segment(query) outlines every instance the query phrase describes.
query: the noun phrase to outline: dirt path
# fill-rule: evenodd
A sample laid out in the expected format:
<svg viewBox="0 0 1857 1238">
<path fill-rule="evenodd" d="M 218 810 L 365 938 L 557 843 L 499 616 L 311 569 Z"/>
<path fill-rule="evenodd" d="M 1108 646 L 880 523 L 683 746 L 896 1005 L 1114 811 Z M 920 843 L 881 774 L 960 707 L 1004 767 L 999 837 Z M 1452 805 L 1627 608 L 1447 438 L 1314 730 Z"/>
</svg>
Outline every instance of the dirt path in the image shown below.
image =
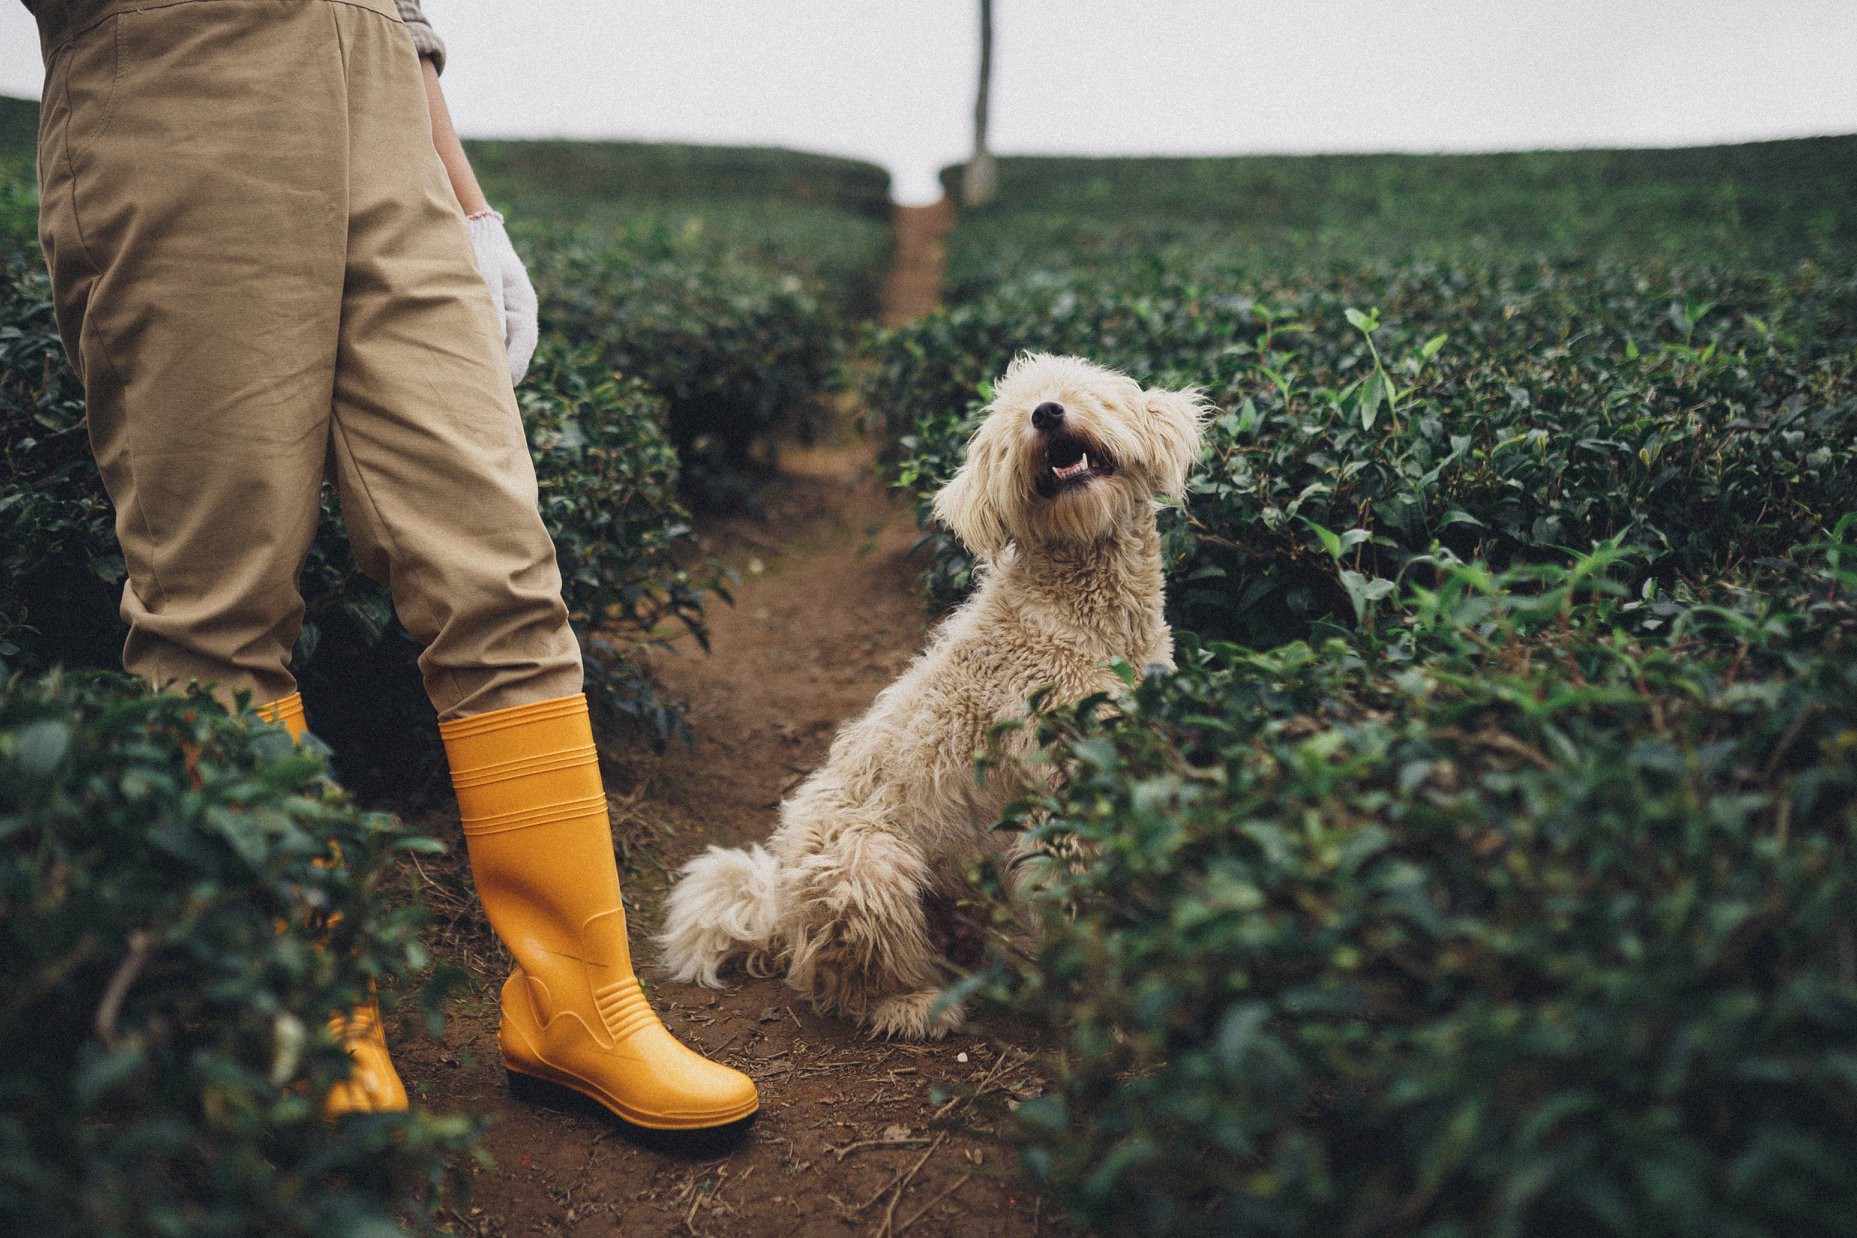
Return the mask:
<svg viewBox="0 0 1857 1238">
<path fill-rule="evenodd" d="M 445 895 L 461 872 L 434 887 L 455 918 L 441 940 L 479 978 L 470 996 L 457 1004 L 441 1044 L 402 1029 L 398 1057 L 409 1087 L 439 1110 L 467 1109 L 493 1118 L 485 1144 L 496 1166 L 476 1173 L 470 1204 L 448 1217 L 458 1232 L 481 1234 L 886 1234 L 1015 1236 L 1052 1230 L 1041 1203 L 1018 1184 L 1010 1152 L 993 1133 L 1009 1106 L 1041 1090 L 1028 1044 L 1010 1028 L 985 1027 L 930 1045 L 870 1041 L 843 1023 L 818 1016 L 780 981 L 745 981 L 719 993 L 665 982 L 649 942 L 671 870 L 708 845 L 761 840 L 772 829 L 777 801 L 823 757 L 838 724 L 862 710 L 920 648 L 924 633 L 911 514 L 887 492 L 868 445 L 853 442 L 787 453 L 757 516 L 710 522 L 701 531 L 706 546 L 741 574 L 734 605 L 711 610 L 711 654 L 686 641 L 658 658 L 653 671 L 668 690 L 688 703 L 695 744 L 663 755 L 617 753 L 609 786 L 628 878 L 627 897 L 641 976 L 670 1029 L 695 1047 L 747 1071 L 760 1086 L 764 1109 L 738 1145 L 721 1151 L 641 1146 L 595 1110 L 533 1106 L 511 1097 L 497 1058 L 495 985 L 508 966 L 467 896 Z M 918 307 L 934 304 L 943 220 L 929 210 L 901 218 L 903 269 L 891 285 Z"/>
<path fill-rule="evenodd" d="M 897 239 L 896 253 L 884 287 L 882 318 L 884 326 L 901 325 L 938 307 L 945 262 L 945 237 L 955 223 L 955 207 L 947 197 L 932 205 L 915 207 L 898 206 L 893 209 L 893 226 Z"/>
</svg>

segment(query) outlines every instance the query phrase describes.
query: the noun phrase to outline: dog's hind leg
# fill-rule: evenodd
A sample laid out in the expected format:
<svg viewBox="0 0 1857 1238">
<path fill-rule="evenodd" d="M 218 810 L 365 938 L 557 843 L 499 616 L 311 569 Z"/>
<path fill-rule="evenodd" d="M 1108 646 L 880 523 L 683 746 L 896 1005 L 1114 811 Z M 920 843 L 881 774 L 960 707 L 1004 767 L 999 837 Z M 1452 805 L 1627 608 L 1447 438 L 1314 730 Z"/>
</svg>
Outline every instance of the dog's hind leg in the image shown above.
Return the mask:
<svg viewBox="0 0 1857 1238">
<path fill-rule="evenodd" d="M 794 932 L 788 978 L 793 987 L 810 993 L 815 1006 L 854 1018 L 875 1034 L 920 1038 L 940 1036 L 958 1021 L 958 1017 L 929 1018 L 945 976 L 945 963 L 933 945 L 923 901 L 930 887 L 930 871 L 917 850 L 885 829 L 854 825 L 836 832 L 823 846 L 790 869 Z"/>
</svg>

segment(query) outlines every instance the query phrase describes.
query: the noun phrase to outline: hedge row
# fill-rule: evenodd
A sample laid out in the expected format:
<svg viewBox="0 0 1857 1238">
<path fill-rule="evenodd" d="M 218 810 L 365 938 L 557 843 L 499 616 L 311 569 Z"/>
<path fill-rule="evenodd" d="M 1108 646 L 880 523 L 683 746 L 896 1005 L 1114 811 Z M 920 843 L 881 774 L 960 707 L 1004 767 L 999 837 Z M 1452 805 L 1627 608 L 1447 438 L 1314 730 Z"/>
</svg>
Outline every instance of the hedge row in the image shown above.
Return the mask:
<svg viewBox="0 0 1857 1238">
<path fill-rule="evenodd" d="M 889 176 L 870 163 L 779 149 L 612 142 L 475 140 L 467 143 L 474 167 L 493 200 L 506 206 L 514 225 L 539 220 L 612 234 L 649 229 L 678 239 L 689 255 L 738 267 L 761 267 L 796 277 L 841 323 L 874 313 L 882 270 L 889 252 Z"/>
<path fill-rule="evenodd" d="M 660 226 L 636 223 L 622 231 L 557 227 L 517 228 L 542 303 L 542 329 L 562 341 L 598 341 L 605 364 L 663 400 L 663 423 L 686 471 L 687 492 L 699 500 L 740 499 L 753 448 L 767 448 L 781 435 L 818 428 L 816 396 L 833 378 L 842 357 L 843 333 L 832 314 L 798 277 L 744 261 L 697 238 L 675 235 Z"/>
<path fill-rule="evenodd" d="M 1086 842 L 1093 860 L 1054 877 L 1037 958 L 992 972 L 992 996 L 1047 1024 L 1059 1046 L 1058 1087 L 1018 1111 L 1026 1168 L 1089 1223 L 1118 1233 L 1827 1234 L 1842 1232 L 1857 1203 L 1857 767 L 1857 551 L 1847 518 L 1836 543 L 1807 546 L 1743 584 L 1673 592 L 1625 588 L 1644 566 L 1612 546 L 1559 566 L 1498 571 L 1444 555 L 1413 566 L 1393 612 L 1359 632 L 1332 631 L 1263 652 L 1185 642 L 1181 671 L 1148 677 L 1123 712 L 1101 721 L 1093 707 L 1045 712 L 1038 725 L 1071 776 L 1061 793 L 1017 811 L 1014 825 Z"/>
<path fill-rule="evenodd" d="M 963 302 L 1035 270 L 1113 267 L 1141 261 L 1178 272 L 1229 254 L 1251 254 L 1279 268 L 1325 269 L 1338 263 L 1391 258 L 1445 261 L 1527 254 L 1561 259 L 1597 257 L 1686 262 L 1699 259 L 1778 270 L 1804 260 L 1844 266 L 1857 251 L 1857 220 L 1844 205 L 1857 195 L 1857 135 L 1670 150 L 1589 150 L 1460 155 L 1359 155 L 1150 158 L 1011 157 L 998 160 L 999 194 L 989 206 L 966 212 L 949 243 L 949 293 Z M 957 166 L 942 174 L 952 191 L 962 172 Z"/>
<path fill-rule="evenodd" d="M 1207 457 L 1169 531 L 1175 621 L 1207 634 L 1265 642 L 1298 636 L 1312 620 L 1355 609 L 1345 572 L 1387 576 L 1435 543 L 1503 565 L 1622 535 L 1651 549 L 1643 570 L 1661 579 L 1778 553 L 1812 530 L 1827 531 L 1857 492 L 1857 278 L 1806 270 L 1783 276 L 1622 264 L 1491 262 L 1480 264 L 1385 263 L 1308 277 L 1044 276 L 1009 284 L 988 298 L 876 337 L 866 397 L 897 437 L 900 482 L 923 505 L 953 470 L 983 394 L 978 385 L 1020 348 L 1081 353 L 1155 382 L 1200 384 L 1223 411 L 1210 429 Z M 968 561 L 954 542 L 938 536 L 930 581 L 942 601 L 963 589 Z M 1364 530 L 1343 562 L 1326 552 L 1319 528 Z"/>
<path fill-rule="evenodd" d="M 783 150 L 600 142 L 472 142 L 471 148 L 489 193 L 508 205 L 513 230 L 539 289 L 543 328 L 575 344 L 599 342 L 609 364 L 665 400 L 667 428 L 683 465 L 685 493 L 698 504 L 749 502 L 752 453 L 769 454 L 781 438 L 811 434 L 822 426 L 821 390 L 838 382 L 852 323 L 873 313 L 889 247 L 887 172 L 871 164 Z"/>
<path fill-rule="evenodd" d="M 325 776 L 322 756 L 295 748 L 281 729 L 256 728 L 204 696 L 154 695 L 115 672 L 30 678 L 0 670 L 0 951 L 7 960 L 7 992 L 0 1005 L 0 1209 L 9 1233 L 110 1235 L 394 1234 L 440 1201 L 450 1164 L 476 1138 L 479 1122 L 417 1112 L 327 1123 L 322 1098 L 347 1071 L 347 1055 L 326 1031 L 326 1013 L 353 1007 L 377 980 L 436 1018 L 440 990 L 431 977 L 407 990 L 428 962 L 418 934 L 426 918 L 390 878 L 396 852 L 437 849 L 384 815 L 358 812 Z"/>
<path fill-rule="evenodd" d="M 1857 1167 L 1857 658 L 1857 229 L 1840 140 L 1720 151 L 1439 160 L 1004 161 L 1001 199 L 956 227 L 954 308 L 869 340 L 866 394 L 905 488 L 922 504 L 952 472 L 990 380 L 1020 348 L 1081 353 L 1151 383 L 1200 385 L 1219 408 L 1184 506 L 1162 513 L 1180 668 L 1148 674 L 1114 710 L 1040 708 L 1033 724 L 1070 777 L 1057 795 L 1015 808 L 1007 823 L 1094 858 L 1058 872 L 1030 913 L 1044 933 L 1029 957 L 1007 936 L 975 989 L 1050 1029 L 1053 1089 L 1020 1109 L 1016 1136 L 1034 1184 L 1107 1232 L 1422 1234 L 1832 1234 L 1847 1228 Z M 967 587 L 961 549 L 932 530 L 931 594 L 945 604 Z"/>
</svg>

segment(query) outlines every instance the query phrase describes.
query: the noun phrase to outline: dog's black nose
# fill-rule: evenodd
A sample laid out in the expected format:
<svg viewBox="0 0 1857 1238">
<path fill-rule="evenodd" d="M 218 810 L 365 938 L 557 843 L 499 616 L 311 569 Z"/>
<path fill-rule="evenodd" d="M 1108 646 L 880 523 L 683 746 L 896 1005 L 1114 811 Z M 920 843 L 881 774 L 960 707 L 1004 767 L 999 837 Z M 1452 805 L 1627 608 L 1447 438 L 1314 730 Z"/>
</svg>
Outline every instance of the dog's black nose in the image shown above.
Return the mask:
<svg viewBox="0 0 1857 1238">
<path fill-rule="evenodd" d="M 1055 402 L 1047 401 L 1036 406 L 1032 412 L 1032 421 L 1035 428 L 1042 430 L 1050 429 L 1061 423 L 1065 415 L 1063 406 Z"/>
</svg>

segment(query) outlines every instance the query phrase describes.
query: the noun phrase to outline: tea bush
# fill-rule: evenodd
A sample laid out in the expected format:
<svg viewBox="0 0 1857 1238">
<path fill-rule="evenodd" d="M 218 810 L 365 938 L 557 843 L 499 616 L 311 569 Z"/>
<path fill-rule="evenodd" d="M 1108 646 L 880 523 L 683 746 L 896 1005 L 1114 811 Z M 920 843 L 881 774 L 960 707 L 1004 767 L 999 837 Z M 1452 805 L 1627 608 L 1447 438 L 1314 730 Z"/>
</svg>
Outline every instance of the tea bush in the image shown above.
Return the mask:
<svg viewBox="0 0 1857 1238">
<path fill-rule="evenodd" d="M 409 1207 L 437 1204 L 449 1163 L 476 1138 L 477 1122 L 417 1112 L 324 1122 L 320 1104 L 348 1060 L 325 1028 L 328 1012 L 351 1008 L 377 979 L 389 995 L 428 963 L 418 937 L 424 914 L 382 886 L 397 852 L 438 848 L 383 815 L 358 812 L 325 777 L 323 758 L 200 697 L 152 694 L 119 674 L 58 674 L 0 679 L 0 950 L 9 962 L 0 1034 L 0 1227 L 17 1234 L 400 1233 Z M 412 995 L 432 1019 L 439 991 L 429 983 Z M 342 864 L 323 863 L 339 847 Z"/>
<path fill-rule="evenodd" d="M 1779 271 L 1804 261 L 1843 267 L 1857 249 L 1857 221 L 1845 206 L 1857 189 L 1857 135 L 1684 149 L 1539 151 L 1464 155 L 1352 155 L 1148 158 L 1009 157 L 998 160 L 999 193 L 989 205 L 965 213 L 949 244 L 949 291 L 956 302 L 972 300 L 1028 272 L 1148 264 L 1177 273 L 1236 253 L 1253 256 L 1277 268 L 1326 269 L 1344 263 L 1384 259 L 1459 262 L 1525 254 L 1560 260 L 1609 257 L 1641 262 L 1712 262 Z M 952 193 L 962 173 L 958 166 L 942 173 Z"/>
<path fill-rule="evenodd" d="M 1857 864 L 1857 546 L 1857 232 L 1845 138 L 1700 151 L 1298 160 L 1003 160 L 998 201 L 961 219 L 950 242 L 953 305 L 921 321 L 867 337 L 866 402 L 918 511 L 954 470 L 990 381 L 1019 349 L 1080 353 L 1153 384 L 1201 386 L 1219 408 L 1184 505 L 1161 513 L 1180 667 L 1148 674 L 1115 706 L 1038 707 L 1031 722 L 1068 779 L 1003 822 L 1092 858 L 1054 873 L 1024 911 L 1043 931 L 1031 947 L 1009 935 L 967 987 L 1048 1030 L 1050 1092 L 1019 1107 L 1014 1136 L 1031 1182 L 1088 1225 L 1114 1233 L 1520 1235 L 1841 1233 L 1857 1203 Z M 966 589 L 969 563 L 957 544 L 931 529 L 930 597 L 943 605 Z"/>
<path fill-rule="evenodd" d="M 1857 278 L 1816 273 L 1760 277 L 1708 268 L 1663 271 L 1628 265 L 1507 263 L 1457 267 L 1394 263 L 1304 277 L 1206 282 L 1176 276 L 1035 278 L 880 337 L 867 391 L 875 412 L 898 432 L 899 480 L 922 507 L 957 464 L 984 378 L 999 371 L 1015 348 L 1083 353 L 1157 383 L 1196 382 L 1225 410 L 1210 428 L 1207 458 L 1169 532 L 1176 620 L 1204 633 L 1266 642 L 1298 636 L 1313 619 L 1353 611 L 1346 573 L 1389 576 L 1435 541 L 1501 565 L 1624 534 L 1652 549 L 1643 569 L 1661 579 L 1780 552 L 1810 530 L 1827 531 L 1857 488 Z M 958 545 L 937 535 L 932 581 L 941 601 L 963 588 L 967 563 Z M 1344 562 L 1327 552 L 1317 527 L 1363 529 Z"/>
<path fill-rule="evenodd" d="M 620 374 L 638 379 L 665 401 L 668 428 L 682 464 L 684 493 L 699 504 L 739 505 L 749 501 L 751 452 L 768 453 L 782 436 L 813 433 L 823 424 L 816 394 L 837 382 L 851 322 L 876 310 L 879 281 L 889 253 L 888 173 L 869 163 L 783 150 L 612 142 L 486 141 L 469 144 L 488 193 L 510 208 L 512 228 L 540 292 L 543 327 L 575 345 L 597 343 Z"/>
<path fill-rule="evenodd" d="M 36 148 L 39 108 L 35 100 L 0 96 L 0 157 L 19 158 L 30 161 Z"/>
<path fill-rule="evenodd" d="M 769 444 L 780 429 L 812 429 L 814 396 L 828 383 L 841 357 L 840 331 L 798 278 L 699 251 L 659 230 L 641 227 L 616 235 L 577 230 L 519 231 L 543 305 L 543 328 L 567 341 L 598 342 L 607 363 L 627 378 L 636 379 L 663 400 L 668 434 L 700 497 L 723 497 L 730 485 L 739 486 L 752 446 Z"/>
<path fill-rule="evenodd" d="M 615 141 L 467 139 L 466 146 L 481 181 L 557 215 L 600 211 L 604 204 L 617 204 L 629 212 L 662 203 L 682 208 L 697 204 L 778 203 L 831 209 L 852 217 L 886 221 L 890 212 L 890 177 L 882 167 L 865 161 L 780 148 Z"/>
<path fill-rule="evenodd" d="M 1845 541 L 1700 595 L 1624 589 L 1631 562 L 1610 546 L 1561 567 L 1494 570 L 1444 556 L 1414 564 L 1397 611 L 1362 635 L 1328 631 L 1266 652 L 1185 642 L 1181 671 L 1147 677 L 1122 713 L 1047 709 L 1037 725 L 1071 776 L 1062 792 L 1022 807 L 1013 825 L 1085 841 L 1092 861 L 1052 877 L 1037 957 L 993 972 L 994 996 L 1046 1023 L 1059 1046 L 1057 1087 L 1017 1111 L 1026 1169 L 1088 1223 L 1117 1233 L 1837 1234 L 1857 1204 L 1857 718 L 1857 547 Z"/>
<path fill-rule="evenodd" d="M 473 140 L 466 143 L 476 171 L 493 201 L 507 205 L 512 225 L 522 229 L 537 221 L 595 235 L 648 234 L 670 238 L 699 263 L 758 268 L 798 277 L 840 324 L 876 313 L 880 279 L 890 249 L 888 173 L 870 163 L 779 149 L 622 142 Z"/>
<path fill-rule="evenodd" d="M 54 321 L 47 282 L 37 252 L 9 254 L 0 264 L 0 656 L 18 667 L 40 669 L 57 660 L 88 666 L 116 666 L 122 641 L 116 606 L 124 569 L 113 531 L 113 513 L 90 454 L 85 432 L 82 389 L 66 363 Z"/>
</svg>

